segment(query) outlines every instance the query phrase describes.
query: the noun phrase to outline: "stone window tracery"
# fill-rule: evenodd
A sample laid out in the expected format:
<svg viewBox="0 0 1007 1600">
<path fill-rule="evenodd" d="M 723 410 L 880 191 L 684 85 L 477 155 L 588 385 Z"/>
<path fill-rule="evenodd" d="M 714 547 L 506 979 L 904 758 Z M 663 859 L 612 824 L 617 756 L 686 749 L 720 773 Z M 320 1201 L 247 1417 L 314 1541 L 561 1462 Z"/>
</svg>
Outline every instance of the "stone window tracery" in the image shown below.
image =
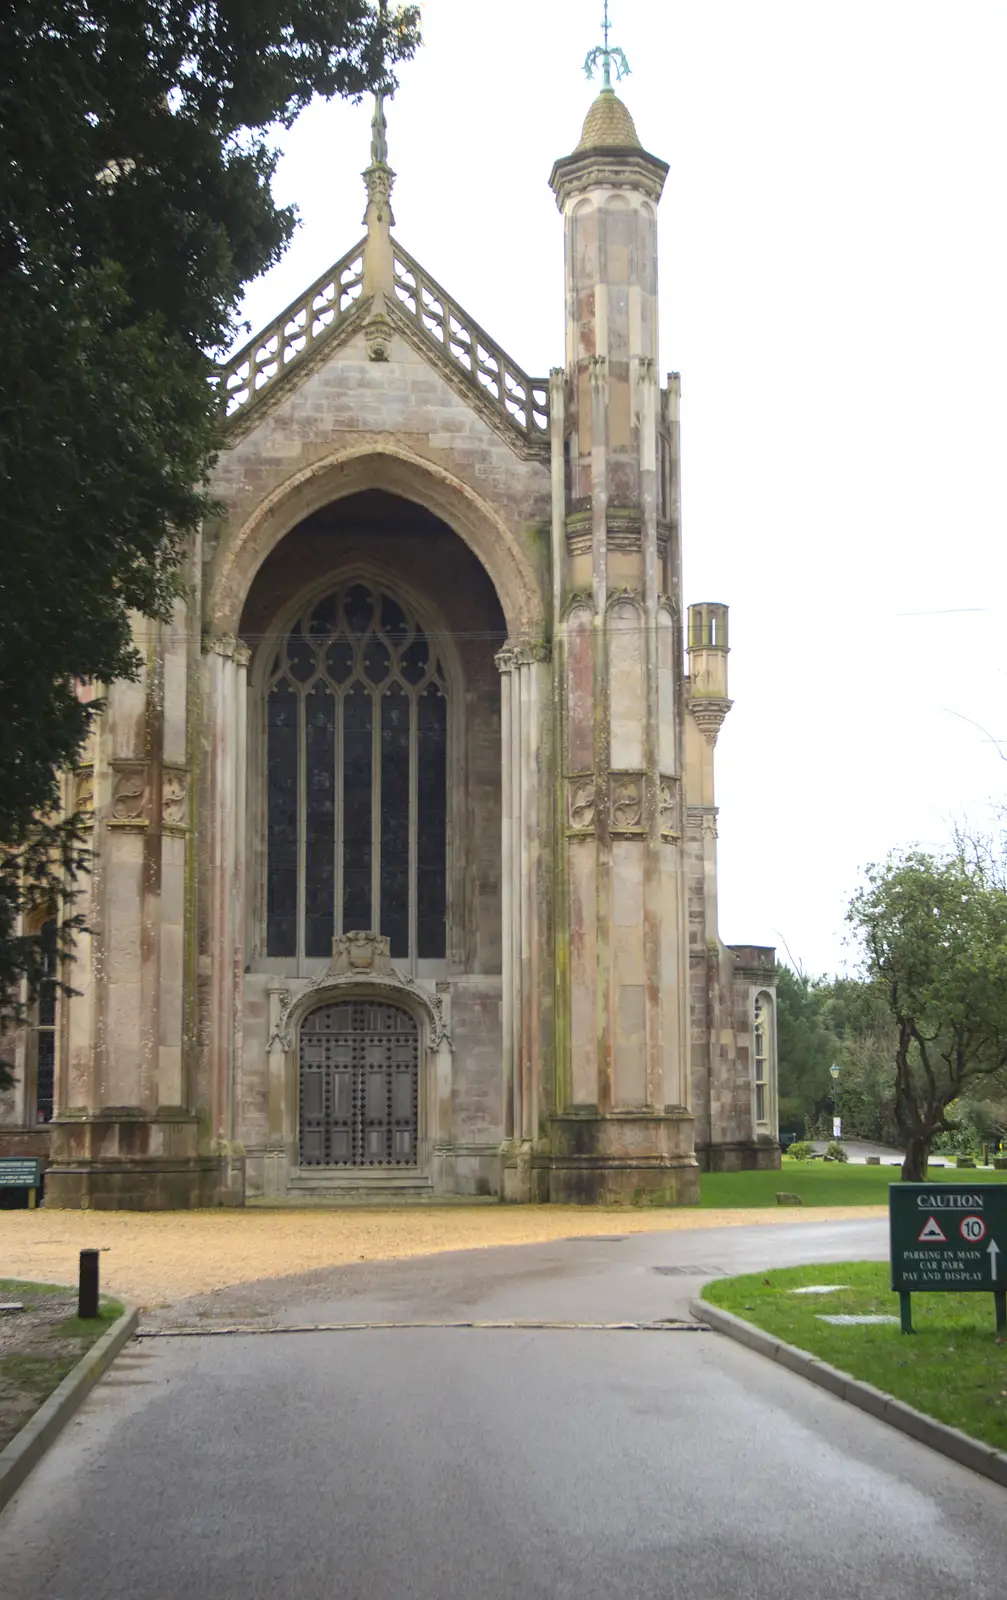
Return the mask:
<svg viewBox="0 0 1007 1600">
<path fill-rule="evenodd" d="M 266 724 L 267 812 L 266 950 L 269 956 L 313 959 L 330 955 L 334 934 L 371 929 L 389 938 L 392 958 L 411 961 L 446 957 L 447 758 L 448 734 L 446 678 L 435 644 L 406 606 L 379 586 L 359 581 L 332 591 L 308 607 L 289 631 L 268 672 Z"/>
<path fill-rule="evenodd" d="M 770 1066 L 770 1039 L 772 1024 L 772 1001 L 768 994 L 761 993 L 756 997 L 754 1009 L 753 1051 L 756 1124 L 768 1123 L 769 1078 Z"/>
<path fill-rule="evenodd" d="M 52 1121 L 54 1109 L 59 959 L 57 919 L 50 915 L 39 925 L 35 925 L 41 937 L 44 972 L 30 1015 L 31 1024 L 28 1042 L 26 1122 L 44 1125 Z"/>
</svg>

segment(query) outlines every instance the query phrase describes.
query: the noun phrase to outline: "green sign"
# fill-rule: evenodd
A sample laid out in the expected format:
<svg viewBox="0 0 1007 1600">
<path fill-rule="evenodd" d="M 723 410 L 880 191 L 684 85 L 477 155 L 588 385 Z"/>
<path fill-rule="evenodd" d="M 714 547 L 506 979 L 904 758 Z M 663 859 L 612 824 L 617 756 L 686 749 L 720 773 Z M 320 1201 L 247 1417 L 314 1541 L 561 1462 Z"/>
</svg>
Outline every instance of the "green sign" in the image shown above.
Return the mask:
<svg viewBox="0 0 1007 1600">
<path fill-rule="evenodd" d="M 1007 1183 L 953 1184 L 943 1183 L 892 1183 L 889 1192 L 891 1281 L 893 1290 L 901 1294 L 903 1331 L 911 1331 L 909 1299 L 910 1293 L 942 1291 L 994 1293 L 998 1328 L 1004 1324 L 1007 1287 Z"/>
<path fill-rule="evenodd" d="M 20 1187 L 39 1188 L 41 1181 L 41 1169 L 39 1160 L 27 1158 L 0 1158 L 0 1187 Z"/>
</svg>

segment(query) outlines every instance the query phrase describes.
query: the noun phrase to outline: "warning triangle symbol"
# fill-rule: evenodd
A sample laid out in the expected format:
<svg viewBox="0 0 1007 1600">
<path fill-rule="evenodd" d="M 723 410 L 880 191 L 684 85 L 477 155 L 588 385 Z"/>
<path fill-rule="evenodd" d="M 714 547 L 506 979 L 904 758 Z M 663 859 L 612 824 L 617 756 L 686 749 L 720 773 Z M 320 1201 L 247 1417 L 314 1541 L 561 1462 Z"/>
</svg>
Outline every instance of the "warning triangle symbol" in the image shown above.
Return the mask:
<svg viewBox="0 0 1007 1600">
<path fill-rule="evenodd" d="M 922 1229 L 918 1237 L 918 1242 L 946 1242 L 946 1237 L 935 1217 L 931 1215 Z"/>
</svg>

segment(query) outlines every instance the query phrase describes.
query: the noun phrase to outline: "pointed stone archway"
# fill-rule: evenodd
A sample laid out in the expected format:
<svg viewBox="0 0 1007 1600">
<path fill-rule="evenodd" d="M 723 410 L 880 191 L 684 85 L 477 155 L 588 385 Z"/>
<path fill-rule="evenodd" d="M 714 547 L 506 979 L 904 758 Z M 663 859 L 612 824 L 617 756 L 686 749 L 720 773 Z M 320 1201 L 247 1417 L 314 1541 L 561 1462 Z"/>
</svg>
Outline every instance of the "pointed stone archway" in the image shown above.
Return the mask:
<svg viewBox="0 0 1007 1600">
<path fill-rule="evenodd" d="M 244 486 L 230 497 L 223 481 L 218 487 L 232 503 L 228 523 L 219 528 L 217 547 L 208 562 L 204 606 L 204 631 L 211 636 L 236 636 L 245 600 L 256 573 L 269 554 L 298 523 L 327 505 L 368 489 L 381 489 L 424 507 L 451 528 L 477 557 L 493 583 L 512 638 L 541 637 L 545 624 L 545 598 L 542 580 L 523 542 L 500 514 L 455 473 L 386 437 L 363 441 L 319 459 L 250 496 Z"/>
</svg>

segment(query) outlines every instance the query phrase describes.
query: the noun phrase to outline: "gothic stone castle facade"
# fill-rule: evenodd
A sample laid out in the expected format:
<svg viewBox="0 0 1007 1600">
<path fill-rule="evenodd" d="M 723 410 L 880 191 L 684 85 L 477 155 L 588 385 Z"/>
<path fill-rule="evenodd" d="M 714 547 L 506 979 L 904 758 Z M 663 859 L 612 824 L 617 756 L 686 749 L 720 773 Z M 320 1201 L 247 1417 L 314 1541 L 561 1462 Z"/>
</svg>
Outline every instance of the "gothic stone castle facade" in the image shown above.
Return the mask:
<svg viewBox="0 0 1007 1600">
<path fill-rule="evenodd" d="M 493 1194 L 506 1200 L 691 1202 L 701 1170 L 778 1165 L 772 951 L 718 940 L 714 745 L 729 703 L 727 608 L 684 604 L 681 593 L 678 380 L 658 384 L 656 210 L 668 168 L 641 147 L 627 107 L 608 89 L 592 105 L 574 153 L 556 162 L 550 179 L 566 228 L 566 362 L 547 379 L 529 378 L 394 239 L 380 103 L 375 116 L 365 238 L 220 372 L 230 429 L 212 489 L 227 511 L 192 548 L 189 595 L 170 626 L 139 622 L 143 677 L 113 685 L 67 799 L 91 812 L 94 860 L 71 998 L 46 994 L 21 1042 L 16 1090 L 3 1101 L 0 1150 L 45 1154 L 49 1205 L 166 1208 L 274 1199 Z"/>
</svg>

